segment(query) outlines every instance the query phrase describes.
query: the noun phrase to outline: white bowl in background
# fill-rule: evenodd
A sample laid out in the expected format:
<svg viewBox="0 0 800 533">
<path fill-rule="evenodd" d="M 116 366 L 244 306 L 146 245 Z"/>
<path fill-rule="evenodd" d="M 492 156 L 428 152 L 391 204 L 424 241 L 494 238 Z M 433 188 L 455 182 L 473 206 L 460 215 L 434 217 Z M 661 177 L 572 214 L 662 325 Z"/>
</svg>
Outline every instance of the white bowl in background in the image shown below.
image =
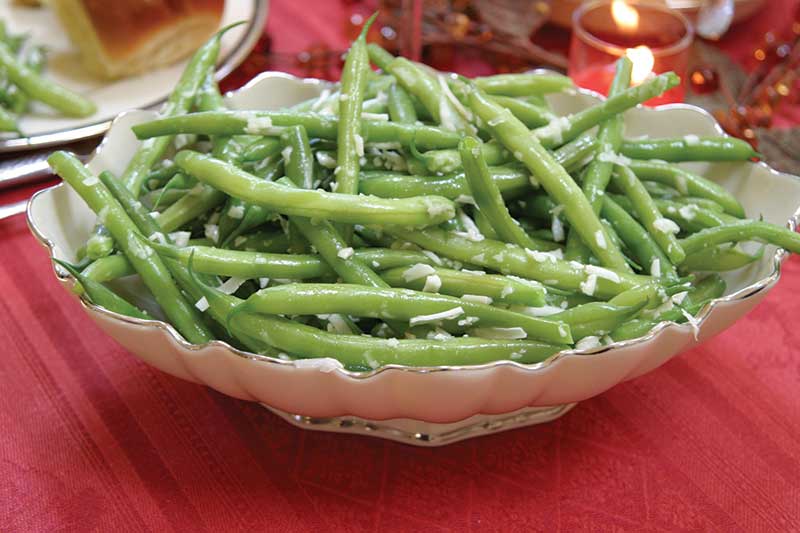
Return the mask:
<svg viewBox="0 0 800 533">
<path fill-rule="evenodd" d="M 699 329 L 695 332 L 691 325 L 662 322 L 644 337 L 584 351 L 563 351 L 536 365 L 505 361 L 473 366 L 446 366 L 419 368 L 390 365 L 368 372 L 350 372 L 326 359 L 287 361 L 236 350 L 223 341 L 192 346 L 168 323 L 124 317 L 80 299 L 84 311 L 110 336 L 143 360 L 169 374 L 211 387 L 235 398 L 260 402 L 291 422 L 305 428 L 368 434 L 420 445 L 437 445 L 556 418 L 580 401 L 598 395 L 617 384 L 653 370 L 677 354 L 707 340 L 728 327 L 758 304 L 779 279 L 781 263 L 788 254 L 769 246 L 759 261 L 744 269 L 723 275 L 729 285 L 725 295 L 705 306 L 698 315 Z M 775 171 L 762 163 L 692 163 L 685 166 L 718 182 L 740 199 L 749 215 L 795 229 L 800 215 L 800 178 Z M 71 261 L 95 224 L 95 216 L 68 186 L 58 185 L 35 194 L 28 207 L 28 223 L 35 236 L 48 248 L 52 257 Z M 652 108 L 638 107 L 625 113 L 627 136 L 673 137 L 686 135 L 723 136 L 722 130 L 707 112 L 689 105 L 675 104 Z M 229 107 L 243 109 L 276 109 L 317 95 L 328 83 L 295 78 L 281 73 L 264 73 L 240 90 L 225 96 Z M 156 116 L 152 111 L 132 111 L 118 116 L 88 165 L 96 174 L 105 169 L 120 174 L 138 144 L 129 127 Z M 586 91 L 555 94 L 549 98 L 556 113 L 572 113 L 597 101 L 599 96 Z M 59 268 L 54 271 L 67 290 L 72 284 L 71 278 Z"/>
</svg>

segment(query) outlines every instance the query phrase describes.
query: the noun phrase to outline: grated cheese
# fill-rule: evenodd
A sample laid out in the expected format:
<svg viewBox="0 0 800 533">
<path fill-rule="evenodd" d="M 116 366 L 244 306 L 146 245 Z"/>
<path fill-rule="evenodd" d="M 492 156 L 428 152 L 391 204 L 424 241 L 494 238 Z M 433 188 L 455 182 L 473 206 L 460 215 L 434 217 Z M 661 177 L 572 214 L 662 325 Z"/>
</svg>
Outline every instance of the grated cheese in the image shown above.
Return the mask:
<svg viewBox="0 0 800 533">
<path fill-rule="evenodd" d="M 464 314 L 464 309 L 459 306 L 448 310 L 437 313 L 426 315 L 419 315 L 411 318 L 409 322 L 411 326 L 428 323 L 437 322 L 441 320 L 447 320 L 454 319 Z"/>
</svg>

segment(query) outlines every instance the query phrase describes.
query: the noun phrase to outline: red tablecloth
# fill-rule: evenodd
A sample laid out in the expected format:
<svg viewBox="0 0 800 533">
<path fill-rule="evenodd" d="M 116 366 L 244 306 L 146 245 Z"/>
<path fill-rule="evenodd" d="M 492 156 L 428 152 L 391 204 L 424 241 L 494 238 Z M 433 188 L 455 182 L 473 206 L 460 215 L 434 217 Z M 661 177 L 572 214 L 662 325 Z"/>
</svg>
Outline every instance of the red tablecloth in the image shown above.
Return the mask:
<svg viewBox="0 0 800 533">
<path fill-rule="evenodd" d="M 800 333 L 793 323 L 800 312 L 800 259 L 788 260 L 782 281 L 761 306 L 721 336 L 675 359 L 651 373 L 583 403 L 559 421 L 436 449 L 419 449 L 369 438 L 313 433 L 294 429 L 260 407 L 170 377 L 141 363 L 100 332 L 55 281 L 44 252 L 29 234 L 23 219 L 0 220 L 0 429 L 0 531 L 250 531 L 273 530 L 323 531 L 344 530 L 628 530 L 779 531 L 800 530 Z M 273 1 L 270 23 L 277 49 L 296 50 L 316 39 L 343 45 L 339 34 L 344 15 L 338 2 Z M 732 34 L 725 45 L 743 58 L 751 47 L 746 40 L 785 16 L 796 0 L 768 3 L 773 10 Z"/>
</svg>

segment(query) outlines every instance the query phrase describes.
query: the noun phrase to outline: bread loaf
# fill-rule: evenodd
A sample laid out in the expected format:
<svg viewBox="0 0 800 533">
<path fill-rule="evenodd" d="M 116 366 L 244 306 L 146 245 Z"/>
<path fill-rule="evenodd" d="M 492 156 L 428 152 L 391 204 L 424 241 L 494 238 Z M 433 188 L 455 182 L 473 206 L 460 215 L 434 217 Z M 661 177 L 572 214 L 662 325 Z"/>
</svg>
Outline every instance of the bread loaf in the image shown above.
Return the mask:
<svg viewBox="0 0 800 533">
<path fill-rule="evenodd" d="M 52 5 L 72 41 L 77 47 L 88 70 L 103 78 L 116 78 L 138 73 L 175 62 L 197 49 L 219 26 L 224 6 L 224 0 L 51 0 Z"/>
</svg>

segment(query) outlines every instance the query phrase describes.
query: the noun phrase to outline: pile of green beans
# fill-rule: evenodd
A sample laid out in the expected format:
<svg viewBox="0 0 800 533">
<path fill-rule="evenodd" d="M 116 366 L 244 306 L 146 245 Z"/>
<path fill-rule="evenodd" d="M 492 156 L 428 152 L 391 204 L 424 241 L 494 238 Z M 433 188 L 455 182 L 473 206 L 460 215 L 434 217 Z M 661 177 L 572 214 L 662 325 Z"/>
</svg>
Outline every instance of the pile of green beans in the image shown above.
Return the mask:
<svg viewBox="0 0 800 533">
<path fill-rule="evenodd" d="M 330 357 L 355 371 L 368 371 L 387 364 L 426 366 L 478 364 L 503 359 L 535 364 L 571 347 L 584 350 L 643 335 L 662 321 L 690 322 L 706 303 L 725 294 L 725 284 L 718 272 L 744 267 L 763 257 L 738 248 L 739 242 L 758 241 L 800 253 L 800 235 L 784 228 L 748 218 L 736 198 L 716 183 L 673 164 L 685 161 L 746 161 L 759 156 L 747 144 L 732 138 L 625 139 L 622 112 L 675 86 L 678 77 L 670 73 L 630 88 L 630 62 L 620 60 L 610 99 L 571 116 L 559 118 L 547 104 L 547 94 L 572 89 L 571 79 L 559 75 L 509 74 L 473 79 L 443 75 L 366 42 L 364 30 L 348 52 L 341 82 L 293 108 L 267 111 L 227 110 L 211 77 L 215 42 L 205 46 L 185 73 L 171 107 L 157 119 L 132 127 L 143 144 L 120 180 L 104 172 L 98 179 L 68 153 L 54 153 L 50 164 L 97 214 L 117 252 L 76 265 L 59 263 L 75 277 L 84 298 L 118 313 L 148 320 L 150 316 L 111 290 L 109 281 L 138 273 L 159 304 L 163 314 L 190 342 L 201 343 L 217 337 L 243 349 L 284 359 Z"/>
<path fill-rule="evenodd" d="M 28 112 L 31 101 L 38 101 L 66 116 L 75 117 L 85 117 L 93 114 L 97 107 L 87 98 L 70 90 L 43 76 L 43 72 L 46 61 L 43 47 L 28 43 L 26 35 L 17 35 L 9 33 L 4 21 L 0 19 L 0 131 L 7 136 L 23 136 L 18 123 L 18 118 Z"/>
</svg>

